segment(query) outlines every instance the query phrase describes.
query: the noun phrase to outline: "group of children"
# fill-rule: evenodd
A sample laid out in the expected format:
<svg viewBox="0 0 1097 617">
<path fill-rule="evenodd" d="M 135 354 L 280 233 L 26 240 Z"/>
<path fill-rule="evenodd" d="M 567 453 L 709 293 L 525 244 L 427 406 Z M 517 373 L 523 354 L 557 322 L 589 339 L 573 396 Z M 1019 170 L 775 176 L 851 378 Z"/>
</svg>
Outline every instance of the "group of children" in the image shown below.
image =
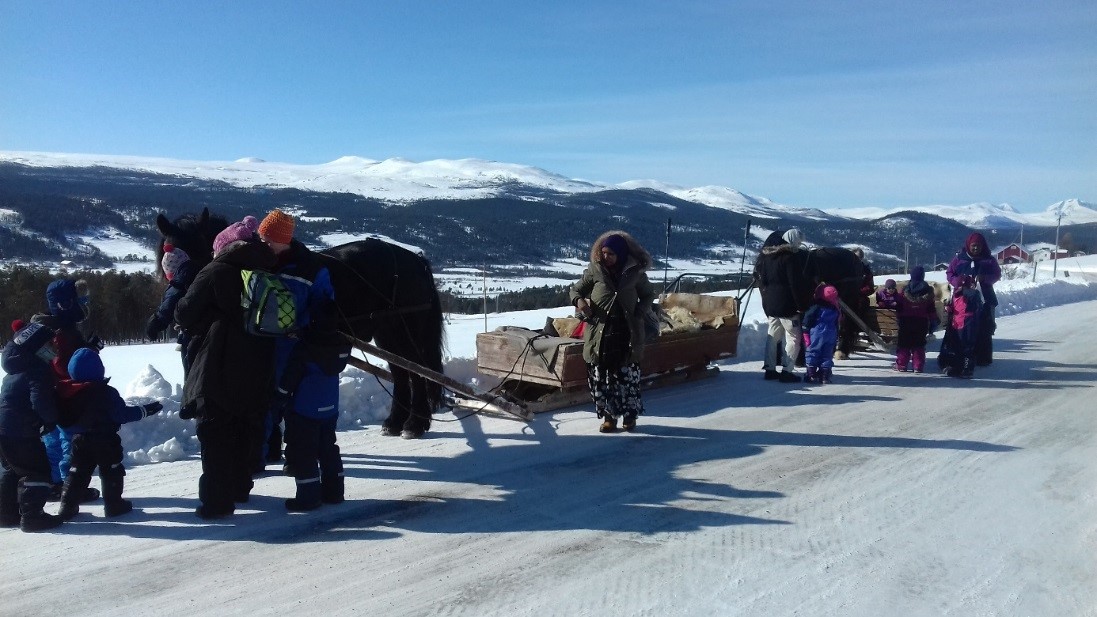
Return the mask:
<svg viewBox="0 0 1097 617">
<path fill-rule="evenodd" d="M 900 291 L 895 280 L 889 278 L 876 294 L 877 308 L 896 310 L 898 330 L 895 371 L 921 373 L 925 371 L 927 338 L 938 326 L 934 288 L 925 281 L 925 270 L 921 265 L 912 269 L 910 281 Z M 969 378 L 973 375 L 974 357 L 974 341 L 978 328 L 978 317 L 981 311 L 981 296 L 973 278 L 969 276 L 960 276 L 951 281 L 953 288 L 952 298 L 946 305 L 949 318 L 942 350 L 942 368 L 948 376 Z M 821 283 L 816 289 L 813 305 L 806 311 L 802 321 L 807 383 L 831 384 L 833 366 L 833 356 L 838 337 L 839 325 L 842 318 L 836 287 Z"/>
<path fill-rule="evenodd" d="M 18 527 L 27 533 L 53 529 L 79 513 L 79 504 L 100 498 L 100 493 L 89 487 L 92 474 L 98 469 L 106 517 L 120 516 L 132 510 L 132 503 L 122 498 L 124 472 L 122 444 L 118 433 L 121 424 L 141 419 L 162 410 L 160 402 L 136 406 L 127 405 L 117 391 L 109 385 L 99 353 L 101 345 L 96 337 L 85 339 L 77 327 L 88 315 L 89 300 L 85 283 L 59 278 L 47 287 L 48 313 L 33 316 L 28 323 L 18 319 L 12 324 L 13 338 L 3 347 L 0 362 L 5 372 L 0 394 L 0 527 Z M 54 495 L 57 477 L 63 477 L 58 515 L 45 513 L 44 505 Z M 52 458 L 46 446 L 59 450 Z"/>
</svg>

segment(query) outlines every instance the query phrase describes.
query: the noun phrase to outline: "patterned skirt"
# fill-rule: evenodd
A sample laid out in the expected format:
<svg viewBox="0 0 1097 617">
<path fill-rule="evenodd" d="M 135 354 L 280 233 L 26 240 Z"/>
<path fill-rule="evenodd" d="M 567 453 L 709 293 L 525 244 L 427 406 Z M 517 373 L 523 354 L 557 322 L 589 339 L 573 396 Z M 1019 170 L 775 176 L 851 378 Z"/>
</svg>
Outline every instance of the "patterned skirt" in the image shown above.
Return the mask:
<svg viewBox="0 0 1097 617">
<path fill-rule="evenodd" d="M 641 372 L 638 363 L 631 363 L 616 369 L 609 369 L 593 364 L 588 364 L 588 385 L 599 418 L 610 417 L 616 418 L 640 416 L 643 412 L 640 383 Z"/>
</svg>

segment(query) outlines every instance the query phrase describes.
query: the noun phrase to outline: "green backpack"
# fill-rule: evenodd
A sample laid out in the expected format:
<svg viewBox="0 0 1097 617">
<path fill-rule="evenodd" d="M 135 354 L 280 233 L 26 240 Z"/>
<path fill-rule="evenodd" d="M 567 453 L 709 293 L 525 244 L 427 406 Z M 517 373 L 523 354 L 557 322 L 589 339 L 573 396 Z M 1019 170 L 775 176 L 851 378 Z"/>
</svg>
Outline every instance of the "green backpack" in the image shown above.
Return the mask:
<svg viewBox="0 0 1097 617">
<path fill-rule="evenodd" d="M 244 311 L 246 331 L 250 334 L 264 336 L 289 336 L 297 330 L 297 309 L 294 295 L 278 275 L 260 271 L 243 269 L 241 273 L 243 284 L 241 299 L 241 306 Z"/>
</svg>

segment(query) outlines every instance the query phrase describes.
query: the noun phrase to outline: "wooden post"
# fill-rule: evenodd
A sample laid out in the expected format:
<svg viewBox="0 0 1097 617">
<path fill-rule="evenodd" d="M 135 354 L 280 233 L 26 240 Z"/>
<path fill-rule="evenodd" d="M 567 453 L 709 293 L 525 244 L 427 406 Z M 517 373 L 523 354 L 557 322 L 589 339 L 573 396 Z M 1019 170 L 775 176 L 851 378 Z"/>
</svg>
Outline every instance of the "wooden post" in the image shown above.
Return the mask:
<svg viewBox="0 0 1097 617">
<path fill-rule="evenodd" d="M 379 358 L 464 395 L 496 406 L 510 414 L 527 421 L 532 420 L 533 414 L 526 409 L 501 397 L 477 390 L 451 378 L 392 353 L 381 349 L 371 344 L 343 333 L 350 340 L 354 347 L 366 353 Z M 369 369 L 362 369 L 375 374 L 372 369 L 376 367 Z"/>
</svg>

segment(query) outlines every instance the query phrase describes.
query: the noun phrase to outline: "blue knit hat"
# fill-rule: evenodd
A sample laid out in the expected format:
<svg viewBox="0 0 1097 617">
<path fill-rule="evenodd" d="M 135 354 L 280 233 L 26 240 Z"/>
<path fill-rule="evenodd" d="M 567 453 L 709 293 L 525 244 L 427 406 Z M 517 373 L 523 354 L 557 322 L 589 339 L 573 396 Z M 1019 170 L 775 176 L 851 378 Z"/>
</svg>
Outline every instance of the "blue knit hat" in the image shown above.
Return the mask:
<svg viewBox="0 0 1097 617">
<path fill-rule="evenodd" d="M 87 303 L 88 298 L 86 282 L 62 278 L 51 282 L 47 288 L 46 295 L 49 313 L 54 316 L 68 322 L 76 323 L 84 320 L 87 316 L 83 308 Z"/>
<path fill-rule="evenodd" d="M 105 369 L 98 352 L 90 348 L 85 347 L 77 350 L 73 355 L 68 364 L 68 372 L 72 380 L 78 382 L 104 381 L 105 377 Z"/>
</svg>

